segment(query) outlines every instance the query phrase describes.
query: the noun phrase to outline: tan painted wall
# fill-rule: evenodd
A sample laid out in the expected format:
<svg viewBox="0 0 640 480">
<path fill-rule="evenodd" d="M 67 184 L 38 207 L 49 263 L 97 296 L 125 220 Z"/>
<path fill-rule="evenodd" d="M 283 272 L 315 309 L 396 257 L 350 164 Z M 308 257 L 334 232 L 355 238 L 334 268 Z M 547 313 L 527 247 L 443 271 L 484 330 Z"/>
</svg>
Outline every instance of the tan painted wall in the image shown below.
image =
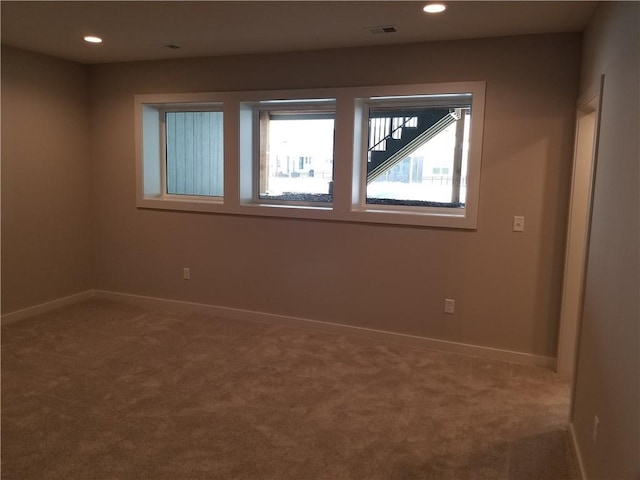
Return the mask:
<svg viewBox="0 0 640 480">
<path fill-rule="evenodd" d="M 88 79 L 87 68 L 73 63 L 2 46 L 2 224 L 2 313 L 8 313 L 80 292 L 92 288 L 91 239 L 89 193 L 90 180 L 88 106 Z"/>
<path fill-rule="evenodd" d="M 636 2 L 603 2 L 598 8 L 585 34 L 584 57 L 581 85 L 584 91 L 597 82 L 601 74 L 605 74 L 590 246 L 573 415 L 572 419 L 588 479 L 640 479 L 640 259 L 639 255 L 640 237 L 639 221 L 640 217 L 639 176 L 640 151 L 638 137 L 640 130 L 640 4 Z M 594 414 L 600 419 L 596 445 L 592 440 Z"/>
<path fill-rule="evenodd" d="M 97 288 L 290 315 L 552 356 L 556 349 L 568 192 L 581 44 L 581 35 L 568 34 L 297 53 L 118 64 L 91 67 L 93 174 L 93 206 L 96 234 L 95 252 Z M 466 231 L 139 210 L 135 208 L 134 94 L 257 89 L 276 89 L 475 80 L 487 80 L 486 120 L 478 231 Z M 526 232 L 520 235 L 511 231 L 512 215 L 526 215 Z M 456 298 L 456 313 L 453 317 L 442 314 L 444 297 Z M 181 280 L 182 266 L 191 266 L 191 281 Z"/>
</svg>

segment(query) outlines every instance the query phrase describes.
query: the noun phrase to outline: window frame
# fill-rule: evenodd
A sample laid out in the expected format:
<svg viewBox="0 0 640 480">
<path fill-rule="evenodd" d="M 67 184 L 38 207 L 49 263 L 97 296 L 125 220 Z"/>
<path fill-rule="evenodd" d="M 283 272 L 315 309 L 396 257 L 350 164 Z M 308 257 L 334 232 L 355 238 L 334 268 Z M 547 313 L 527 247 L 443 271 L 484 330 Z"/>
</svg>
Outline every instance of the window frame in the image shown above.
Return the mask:
<svg viewBox="0 0 640 480">
<path fill-rule="evenodd" d="M 477 222 L 483 130 L 485 82 L 470 82 L 462 84 L 444 84 L 432 85 L 422 90 L 405 90 L 401 87 L 389 87 L 386 94 L 357 98 L 362 110 L 361 116 L 360 155 L 355 161 L 360 161 L 357 191 L 354 195 L 353 209 L 359 216 L 372 218 L 376 223 L 399 223 L 443 227 L 476 229 Z M 372 108 L 432 107 L 445 106 L 450 107 L 452 103 L 461 106 L 471 106 L 471 120 L 469 128 L 469 147 L 467 161 L 467 191 L 464 208 L 394 205 L 385 205 L 367 202 L 367 158 L 369 134 L 369 113 Z M 395 221 L 392 216 L 398 216 Z"/>
<path fill-rule="evenodd" d="M 334 123 L 334 132 L 335 132 L 336 110 L 335 98 L 319 99 L 313 99 L 300 99 L 280 101 L 271 100 L 258 102 L 254 105 L 253 118 L 253 166 L 252 199 L 250 203 L 268 206 L 285 206 L 311 208 L 333 209 L 333 202 L 312 202 L 281 200 L 266 198 L 261 198 L 260 193 L 263 131 L 260 117 L 262 112 L 275 113 L 285 116 L 289 115 L 294 116 L 314 115 L 314 114 L 331 116 Z M 334 134 L 333 144 L 332 173 L 335 166 L 335 133 Z"/>
<path fill-rule="evenodd" d="M 223 212 L 225 197 L 227 190 L 227 149 L 228 107 L 225 103 L 225 95 L 210 93 L 199 93 L 197 94 L 143 94 L 134 96 L 135 113 L 136 189 L 136 204 L 137 208 L 207 212 Z M 168 111 L 219 111 L 223 113 L 223 196 L 210 196 L 171 194 L 167 193 L 166 172 L 166 136 L 164 114 Z"/>
<path fill-rule="evenodd" d="M 459 95 L 455 101 L 449 96 L 432 95 L 432 96 L 403 100 L 401 96 L 396 100 L 388 98 L 381 101 L 374 99 L 366 100 L 363 118 L 363 129 L 366 129 L 368 135 L 364 136 L 364 142 L 362 149 L 362 171 L 360 189 L 360 202 L 359 207 L 364 210 L 371 209 L 380 209 L 384 211 L 395 211 L 409 209 L 409 211 L 422 211 L 426 213 L 437 211 L 447 211 L 455 215 L 453 208 L 460 208 L 458 207 L 441 207 L 394 205 L 383 205 L 372 202 L 368 203 L 367 189 L 368 185 L 367 178 L 367 169 L 369 145 L 369 129 L 372 109 L 379 109 L 388 108 L 392 110 L 396 108 L 419 107 L 432 107 L 465 108 L 470 107 L 470 101 L 472 97 L 469 95 Z M 464 140 L 464 132 L 462 132 L 462 137 L 456 139 L 456 149 L 461 146 Z M 371 205 L 376 205 L 376 207 L 368 207 Z"/>
<path fill-rule="evenodd" d="M 332 221 L 468 229 L 477 229 L 486 83 L 482 81 L 311 89 L 169 94 L 147 94 L 135 96 L 136 158 L 137 191 L 136 204 L 138 208 L 158 209 Z M 362 204 L 363 142 L 366 150 L 365 104 L 373 98 L 400 97 L 422 97 L 432 95 L 459 95 L 464 93 L 471 94 L 471 120 L 469 135 L 466 202 L 463 211 L 451 212 L 452 208 L 393 206 Z M 326 101 L 333 101 L 335 110 L 334 127 L 333 204 L 318 203 L 313 205 L 256 201 L 255 188 L 259 188 L 259 175 L 256 179 L 256 127 L 253 114 L 258 107 L 268 109 L 280 104 L 290 108 L 297 103 L 306 103 L 308 107 L 310 99 L 326 106 Z M 223 118 L 223 196 L 218 202 L 209 199 L 214 197 L 170 198 L 159 195 L 156 173 L 149 165 L 159 164 L 157 144 L 153 149 L 153 138 L 148 139 L 149 121 L 145 116 L 157 116 L 159 111 L 169 106 L 194 104 L 217 103 L 222 104 Z"/>
</svg>

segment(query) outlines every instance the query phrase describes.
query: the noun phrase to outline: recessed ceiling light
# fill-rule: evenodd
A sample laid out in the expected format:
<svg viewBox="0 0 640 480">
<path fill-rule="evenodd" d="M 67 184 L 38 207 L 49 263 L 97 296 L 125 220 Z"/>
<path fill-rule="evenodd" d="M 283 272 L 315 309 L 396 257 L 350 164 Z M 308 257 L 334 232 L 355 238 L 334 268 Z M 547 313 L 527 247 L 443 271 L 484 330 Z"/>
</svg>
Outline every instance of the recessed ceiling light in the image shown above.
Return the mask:
<svg viewBox="0 0 640 480">
<path fill-rule="evenodd" d="M 102 43 L 102 39 L 100 37 L 94 36 L 85 36 L 84 39 L 86 42 L 95 44 Z"/>
<path fill-rule="evenodd" d="M 442 12 L 446 9 L 446 5 L 441 3 L 431 3 L 426 5 L 423 9 L 424 12 L 429 13 L 438 13 Z"/>
</svg>

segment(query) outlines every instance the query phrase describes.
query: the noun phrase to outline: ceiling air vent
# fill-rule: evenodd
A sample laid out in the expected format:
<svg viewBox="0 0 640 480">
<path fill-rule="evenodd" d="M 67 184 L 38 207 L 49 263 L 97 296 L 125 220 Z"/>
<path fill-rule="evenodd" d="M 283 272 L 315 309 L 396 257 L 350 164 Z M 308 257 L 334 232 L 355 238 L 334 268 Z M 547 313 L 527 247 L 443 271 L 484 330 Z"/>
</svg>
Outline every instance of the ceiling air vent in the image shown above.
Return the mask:
<svg viewBox="0 0 640 480">
<path fill-rule="evenodd" d="M 372 34 L 385 34 L 398 32 L 396 27 L 392 25 L 387 25 L 389 26 L 384 26 L 366 27 L 366 31 L 367 30 Z"/>
</svg>

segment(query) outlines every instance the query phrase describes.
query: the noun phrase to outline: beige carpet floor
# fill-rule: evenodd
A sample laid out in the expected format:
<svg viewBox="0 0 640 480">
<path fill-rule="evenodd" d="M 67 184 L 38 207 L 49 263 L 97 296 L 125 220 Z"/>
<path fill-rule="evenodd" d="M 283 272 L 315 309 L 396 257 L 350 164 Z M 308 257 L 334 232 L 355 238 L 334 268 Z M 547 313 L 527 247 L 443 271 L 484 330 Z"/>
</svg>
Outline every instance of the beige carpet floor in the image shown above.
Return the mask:
<svg viewBox="0 0 640 480">
<path fill-rule="evenodd" d="M 2 480 L 81 479 L 301 479 L 390 479 L 577 479 L 566 432 L 569 387 L 548 370 L 412 348 L 371 340 L 206 316 L 163 313 L 100 300 L 92 300 L 2 327 Z"/>
</svg>

